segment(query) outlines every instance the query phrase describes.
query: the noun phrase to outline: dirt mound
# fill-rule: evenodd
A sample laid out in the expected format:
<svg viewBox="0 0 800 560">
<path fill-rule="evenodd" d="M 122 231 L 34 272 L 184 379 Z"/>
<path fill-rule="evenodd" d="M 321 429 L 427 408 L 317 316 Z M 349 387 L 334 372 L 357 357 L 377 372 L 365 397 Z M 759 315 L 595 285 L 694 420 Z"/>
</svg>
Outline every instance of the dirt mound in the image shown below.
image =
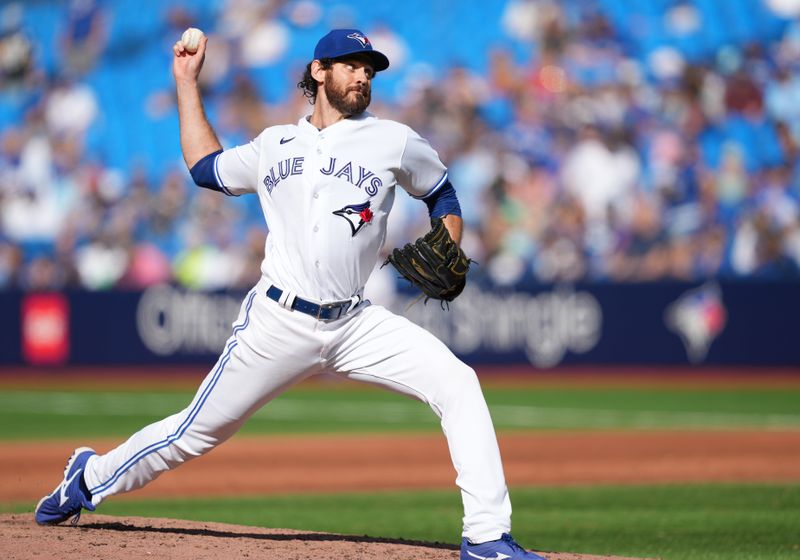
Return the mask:
<svg viewBox="0 0 800 560">
<path fill-rule="evenodd" d="M 447 544 L 332 534 L 179 520 L 93 515 L 84 514 L 77 528 L 67 525 L 43 527 L 36 525 L 31 514 L 0 514 L 0 547 L 4 557 L 14 560 L 35 560 L 73 557 L 77 551 L 82 559 L 127 560 L 165 558 L 172 560 L 219 560 L 225 558 L 253 558 L 291 560 L 322 558 L 329 560 L 454 560 L 458 558 L 458 546 Z M 618 557 L 554 553 L 545 555 L 550 560 L 622 560 Z"/>
</svg>

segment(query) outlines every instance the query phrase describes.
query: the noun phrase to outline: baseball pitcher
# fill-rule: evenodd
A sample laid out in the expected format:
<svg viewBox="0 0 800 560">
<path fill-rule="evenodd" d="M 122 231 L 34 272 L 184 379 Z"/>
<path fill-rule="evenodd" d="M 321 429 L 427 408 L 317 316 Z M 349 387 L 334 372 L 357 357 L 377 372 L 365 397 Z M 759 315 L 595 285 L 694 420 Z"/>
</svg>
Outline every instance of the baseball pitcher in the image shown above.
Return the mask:
<svg viewBox="0 0 800 560">
<path fill-rule="evenodd" d="M 180 125 L 180 141 L 184 159 L 197 185 L 231 196 L 256 194 L 269 227 L 261 279 L 246 296 L 225 348 L 186 409 L 140 430 L 112 451 L 100 456 L 88 448 L 78 448 L 68 460 L 62 482 L 36 506 L 35 519 L 39 524 L 56 524 L 71 518 L 76 523 L 82 509 L 94 510 L 106 498 L 144 486 L 164 472 L 205 453 L 230 438 L 251 415 L 289 387 L 322 371 L 380 386 L 426 402 L 441 420 L 462 494 L 464 510 L 461 560 L 542 559 L 520 547 L 510 536 L 511 507 L 493 425 L 474 370 L 456 358 L 446 346 L 426 330 L 363 298 L 363 287 L 375 265 L 386 234 L 387 219 L 398 187 L 426 203 L 432 221 L 432 232 L 391 254 L 388 260 L 428 297 L 450 302 L 463 290 L 470 262 L 459 247 L 462 225 L 460 208 L 445 167 L 427 141 L 405 125 L 369 114 L 372 78 L 390 65 L 386 56 L 374 49 L 366 35 L 355 29 L 335 29 L 320 39 L 299 86 L 313 104 L 313 112 L 296 123 L 270 127 L 246 145 L 224 150 L 205 115 L 198 82 L 208 40 L 203 36 L 191 51 L 179 40 L 174 46 L 173 72 L 176 83 Z"/>
</svg>

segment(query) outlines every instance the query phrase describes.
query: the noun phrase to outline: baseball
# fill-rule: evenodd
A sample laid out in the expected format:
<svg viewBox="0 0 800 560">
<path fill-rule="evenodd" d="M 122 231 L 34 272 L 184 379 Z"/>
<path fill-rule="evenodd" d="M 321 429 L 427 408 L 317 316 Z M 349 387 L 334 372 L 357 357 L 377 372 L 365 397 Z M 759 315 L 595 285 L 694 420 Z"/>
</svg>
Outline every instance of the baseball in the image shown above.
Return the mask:
<svg viewBox="0 0 800 560">
<path fill-rule="evenodd" d="M 181 40 L 185 49 L 189 53 L 195 53 L 199 46 L 200 41 L 204 35 L 202 30 L 195 28 L 187 28 L 182 35 Z"/>
</svg>

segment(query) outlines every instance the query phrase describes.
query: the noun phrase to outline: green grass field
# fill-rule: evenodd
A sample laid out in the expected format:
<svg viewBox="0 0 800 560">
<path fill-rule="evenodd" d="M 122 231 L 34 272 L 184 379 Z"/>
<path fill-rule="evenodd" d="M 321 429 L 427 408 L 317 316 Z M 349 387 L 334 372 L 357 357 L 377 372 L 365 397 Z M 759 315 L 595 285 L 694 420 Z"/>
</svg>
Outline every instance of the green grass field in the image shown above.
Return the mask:
<svg viewBox="0 0 800 560">
<path fill-rule="evenodd" d="M 764 560 L 800 558 L 800 484 L 707 484 L 662 486 L 513 488 L 514 532 L 521 542 L 537 549 L 689 560 L 745 559 Z M 648 429 L 800 429 L 800 388 L 696 389 L 633 388 L 615 389 L 488 387 L 485 392 L 498 430 Z M 102 507 L 103 514 L 170 517 L 453 543 L 458 542 L 461 508 L 459 495 L 455 488 L 451 491 L 369 493 L 341 495 L 264 496 L 219 499 L 111 500 Z M 3 390 L 0 394 L 0 441 L 127 436 L 141 426 L 185 407 L 193 393 L 183 390 L 94 391 Z M 243 433 L 342 433 L 439 430 L 435 416 L 423 404 L 376 389 L 312 386 L 295 388 L 255 415 L 244 428 Z M 32 504 L 0 503 L 0 511 L 30 511 Z"/>
<path fill-rule="evenodd" d="M 800 389 L 665 389 L 489 388 L 485 392 L 497 430 L 564 429 L 800 429 Z M 187 406 L 192 397 L 192 391 L 178 390 L 163 391 L 143 390 L 91 391 L 5 390 L 0 394 L 0 440 L 88 437 L 124 437 L 148 423 L 158 420 Z M 439 429 L 437 420 L 428 407 L 416 401 L 384 391 L 362 388 L 322 387 L 315 385 L 291 390 L 254 415 L 241 431 L 246 434 L 411 431 L 435 431 Z"/>
</svg>

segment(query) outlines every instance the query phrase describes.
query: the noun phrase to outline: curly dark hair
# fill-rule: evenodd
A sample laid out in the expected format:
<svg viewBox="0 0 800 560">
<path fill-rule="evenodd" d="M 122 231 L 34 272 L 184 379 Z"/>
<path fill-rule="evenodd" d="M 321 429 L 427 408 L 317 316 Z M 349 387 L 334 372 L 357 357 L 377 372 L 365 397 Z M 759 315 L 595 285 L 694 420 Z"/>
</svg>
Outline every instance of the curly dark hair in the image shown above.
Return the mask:
<svg viewBox="0 0 800 560">
<path fill-rule="evenodd" d="M 316 100 L 319 84 L 313 77 L 311 74 L 311 69 L 312 61 L 307 64 L 306 68 L 301 81 L 297 83 L 297 87 L 303 90 L 303 95 L 308 98 L 310 104 L 314 104 Z M 323 69 L 328 70 L 333 66 L 334 59 L 330 58 L 319 59 Z"/>
</svg>

